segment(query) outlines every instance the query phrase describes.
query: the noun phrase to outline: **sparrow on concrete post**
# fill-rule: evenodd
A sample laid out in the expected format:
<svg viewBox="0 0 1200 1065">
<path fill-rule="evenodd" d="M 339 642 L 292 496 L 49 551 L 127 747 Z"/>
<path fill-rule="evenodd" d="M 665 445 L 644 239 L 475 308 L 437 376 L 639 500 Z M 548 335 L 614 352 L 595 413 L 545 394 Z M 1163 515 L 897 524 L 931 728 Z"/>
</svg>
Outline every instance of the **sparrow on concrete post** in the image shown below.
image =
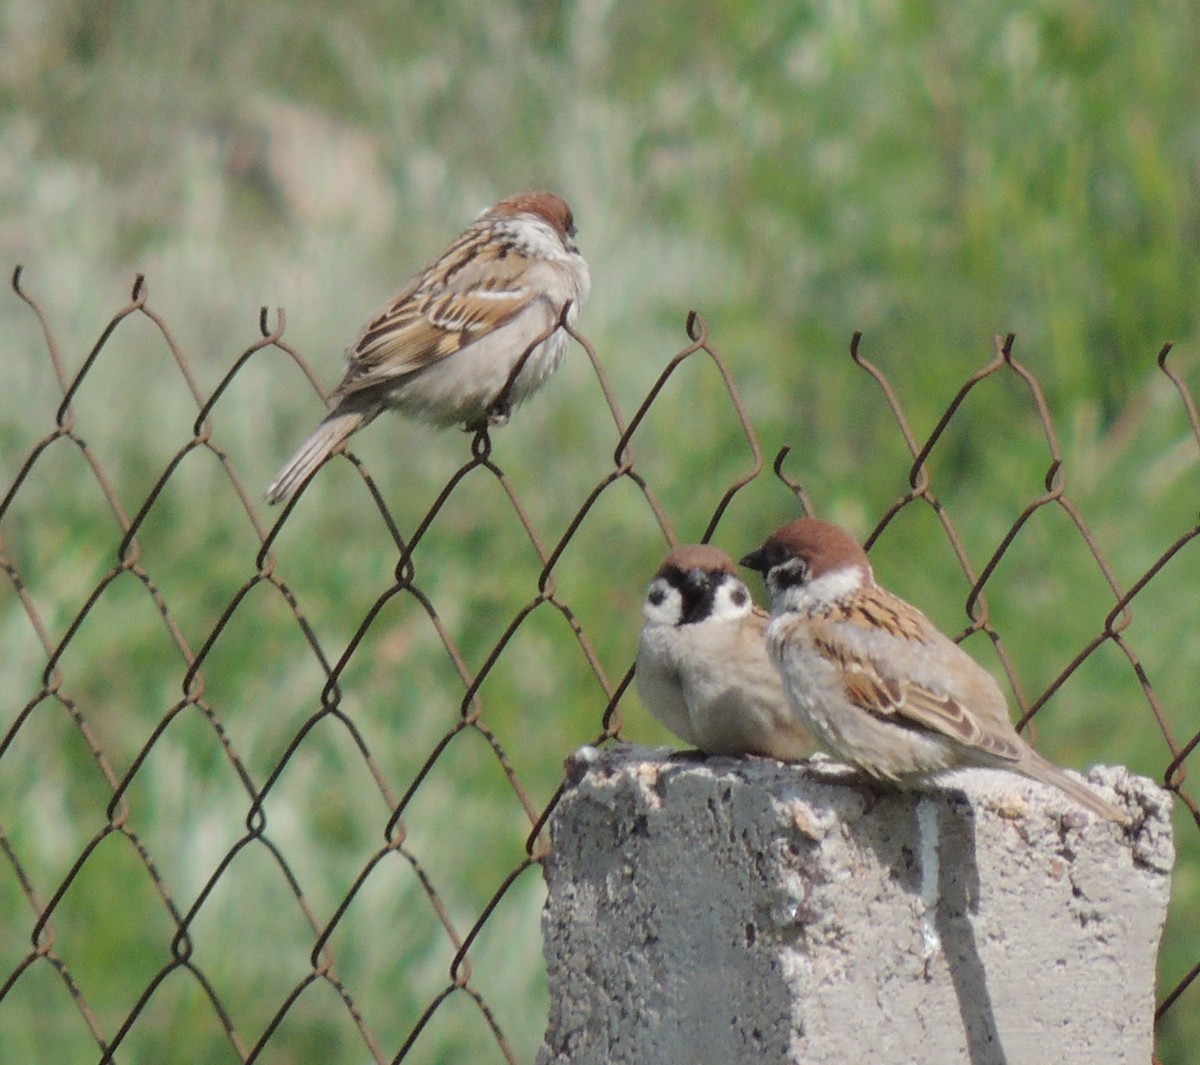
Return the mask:
<svg viewBox="0 0 1200 1065">
<path fill-rule="evenodd" d="M 772 599 L 772 616 L 767 633 L 767 650 L 781 673 L 791 708 L 813 737 L 834 755 L 878 778 L 910 784 L 941 770 L 970 766 L 1005 768 L 1057 787 L 1097 815 L 1123 825 L 1131 822 L 1127 814 L 1033 750 L 1016 732 L 1009 718 L 1007 702 L 996 680 L 913 606 L 877 585 L 864 550 L 844 529 L 824 521 L 808 518 L 788 522 L 740 562 L 763 574 Z"/>
<path fill-rule="evenodd" d="M 767 615 L 755 606 L 730 557 L 710 544 L 673 547 L 651 580 L 643 606 L 644 619 L 635 671 L 638 694 L 650 713 L 680 739 L 708 754 L 737 756 L 751 753 L 787 761 L 805 758 L 814 746 L 788 705 L 778 671 L 767 656 L 765 638 Z"/>
</svg>

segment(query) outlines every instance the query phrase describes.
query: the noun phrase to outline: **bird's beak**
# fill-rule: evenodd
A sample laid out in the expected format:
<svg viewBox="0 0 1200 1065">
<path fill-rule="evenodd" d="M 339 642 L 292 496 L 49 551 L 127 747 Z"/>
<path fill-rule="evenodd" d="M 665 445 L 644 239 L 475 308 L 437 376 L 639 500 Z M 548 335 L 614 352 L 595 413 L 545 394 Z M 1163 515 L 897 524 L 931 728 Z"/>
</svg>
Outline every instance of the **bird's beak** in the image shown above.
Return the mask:
<svg viewBox="0 0 1200 1065">
<path fill-rule="evenodd" d="M 685 573 L 685 580 L 689 588 L 698 591 L 702 591 L 707 584 L 708 578 L 704 570 L 694 567 Z"/>
<path fill-rule="evenodd" d="M 739 564 L 743 566 L 765 575 L 769 567 L 767 562 L 765 550 L 762 548 L 758 548 L 742 557 Z"/>
</svg>

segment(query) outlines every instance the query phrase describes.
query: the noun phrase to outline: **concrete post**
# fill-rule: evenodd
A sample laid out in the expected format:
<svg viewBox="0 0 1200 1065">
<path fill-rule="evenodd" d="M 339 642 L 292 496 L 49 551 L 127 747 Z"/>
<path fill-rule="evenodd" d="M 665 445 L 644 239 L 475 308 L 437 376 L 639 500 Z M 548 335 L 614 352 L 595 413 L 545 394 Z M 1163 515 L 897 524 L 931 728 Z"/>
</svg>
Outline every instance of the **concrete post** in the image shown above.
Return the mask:
<svg viewBox="0 0 1200 1065">
<path fill-rule="evenodd" d="M 550 891 L 543 919 L 551 1007 L 538 1065 L 734 1065 L 738 1063 L 914 1063 L 942 1065 L 1146 1064 L 1151 1060 L 1156 952 L 1168 898 L 1173 851 L 1167 793 L 1120 768 L 1097 768 L 1089 778 L 1136 816 L 1130 832 L 1088 814 L 1056 790 L 1002 771 L 962 770 L 920 796 L 881 789 L 826 759 L 795 767 L 758 759 L 668 760 L 666 751 L 628 748 L 580 751 L 569 764 L 570 786 L 551 819 L 553 850 L 544 870 Z"/>
</svg>

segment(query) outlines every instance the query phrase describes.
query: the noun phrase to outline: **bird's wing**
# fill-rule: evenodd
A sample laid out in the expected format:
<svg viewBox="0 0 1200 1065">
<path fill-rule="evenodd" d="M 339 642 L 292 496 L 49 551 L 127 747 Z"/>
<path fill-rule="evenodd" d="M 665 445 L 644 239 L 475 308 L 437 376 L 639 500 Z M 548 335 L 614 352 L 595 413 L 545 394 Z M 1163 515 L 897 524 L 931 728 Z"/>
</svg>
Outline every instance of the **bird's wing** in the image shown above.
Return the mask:
<svg viewBox="0 0 1200 1065">
<path fill-rule="evenodd" d="M 845 698 L 865 712 L 898 726 L 933 732 L 1003 760 L 1017 761 L 1025 750 L 1008 720 L 1003 697 L 993 679 L 974 660 L 925 621 L 927 631 L 923 642 L 881 631 L 864 640 L 850 621 L 811 621 L 813 642 L 817 652 L 840 669 Z M 923 660 L 920 680 L 904 669 L 901 663 L 916 656 Z"/>
<path fill-rule="evenodd" d="M 348 370 L 336 393 L 342 397 L 427 368 L 512 320 L 543 294 L 530 276 L 534 261 L 511 245 L 500 241 L 482 243 L 467 233 L 424 274 L 396 297 L 369 321 L 348 351 Z"/>
</svg>

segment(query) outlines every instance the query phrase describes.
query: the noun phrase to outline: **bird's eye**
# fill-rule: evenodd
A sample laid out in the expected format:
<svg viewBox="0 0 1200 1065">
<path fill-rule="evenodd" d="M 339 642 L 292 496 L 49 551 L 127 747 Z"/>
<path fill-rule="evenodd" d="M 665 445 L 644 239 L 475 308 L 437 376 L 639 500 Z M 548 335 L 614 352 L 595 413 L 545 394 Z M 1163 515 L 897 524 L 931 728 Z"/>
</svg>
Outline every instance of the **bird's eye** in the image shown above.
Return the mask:
<svg viewBox="0 0 1200 1065">
<path fill-rule="evenodd" d="M 660 587 L 655 587 L 650 590 L 648 594 L 648 601 L 651 605 L 656 606 L 661 605 L 665 600 L 666 594 Z"/>
</svg>

